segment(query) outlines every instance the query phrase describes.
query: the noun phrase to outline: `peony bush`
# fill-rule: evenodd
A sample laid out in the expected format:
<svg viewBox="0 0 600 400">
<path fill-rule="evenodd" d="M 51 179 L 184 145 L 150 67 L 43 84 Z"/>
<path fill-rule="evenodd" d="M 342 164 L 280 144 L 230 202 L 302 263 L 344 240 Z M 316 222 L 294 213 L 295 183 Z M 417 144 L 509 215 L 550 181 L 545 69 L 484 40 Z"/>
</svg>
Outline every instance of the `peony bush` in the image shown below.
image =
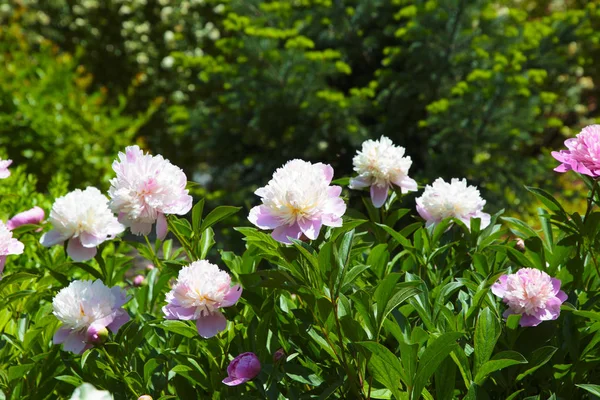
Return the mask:
<svg viewBox="0 0 600 400">
<path fill-rule="evenodd" d="M 560 163 L 557 172 L 578 173 L 588 188 L 586 214 L 569 213 L 551 194 L 539 188 L 526 188 L 541 203 L 538 228 L 488 208 L 479 190 L 462 178 L 439 178 L 425 185 L 410 178 L 410 147 L 402 148 L 386 137 L 365 142 L 353 160 L 356 177 L 336 177 L 331 165 L 295 159 L 284 164 L 254 193 L 259 197 L 250 208 L 222 206 L 206 212 L 203 199 L 193 202 L 183 170 L 159 155 L 148 155 L 135 145 L 116 156 L 108 195 L 93 187 L 67 192 L 66 182 L 57 174 L 46 195 L 35 191 L 35 177 L 27 174 L 23 165 L 4 164 L 0 189 L 0 261 L 5 268 L 0 281 L 0 397 L 8 399 L 196 399 L 502 399 L 593 399 L 600 396 L 600 309 L 599 222 L 600 127 L 593 125 L 565 143 L 568 149 L 552 154 Z M 245 214 L 250 223 L 227 234 L 246 243 L 241 254 L 223 248 L 214 228 L 235 214 Z"/>
</svg>

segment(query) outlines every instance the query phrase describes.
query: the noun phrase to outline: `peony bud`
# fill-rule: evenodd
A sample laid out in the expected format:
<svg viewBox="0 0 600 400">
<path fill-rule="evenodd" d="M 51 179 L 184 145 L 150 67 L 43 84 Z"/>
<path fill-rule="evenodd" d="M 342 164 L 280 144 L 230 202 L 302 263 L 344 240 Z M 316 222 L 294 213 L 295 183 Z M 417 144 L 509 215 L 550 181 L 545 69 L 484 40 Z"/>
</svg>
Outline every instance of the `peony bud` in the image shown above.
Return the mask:
<svg viewBox="0 0 600 400">
<path fill-rule="evenodd" d="M 274 363 L 276 363 L 283 359 L 286 355 L 284 349 L 282 347 L 273 354 L 273 359 Z"/>
<path fill-rule="evenodd" d="M 87 342 L 94 344 L 101 344 L 107 341 L 109 333 L 105 326 L 92 324 L 87 330 Z"/>
<path fill-rule="evenodd" d="M 22 225 L 29 224 L 40 224 L 44 220 L 45 216 L 44 210 L 39 207 L 35 206 L 35 207 L 17 214 L 7 221 L 6 225 L 9 230 L 13 230 Z"/>
<path fill-rule="evenodd" d="M 154 269 L 155 268 L 153 264 L 149 263 L 148 265 L 147 263 L 146 270 L 149 271 L 150 271 Z"/>
<path fill-rule="evenodd" d="M 134 277 L 133 281 L 133 285 L 137 287 L 138 287 L 142 286 L 145 280 L 145 277 L 142 275 L 138 275 Z"/>
<path fill-rule="evenodd" d="M 259 373 L 261 369 L 261 365 L 257 356 L 251 352 L 247 352 L 239 355 L 232 360 L 227 369 L 228 377 L 221 382 L 229 386 L 236 386 L 244 383 L 256 377 Z"/>
<path fill-rule="evenodd" d="M 151 396 L 147 395 L 143 395 L 139 397 L 138 400 L 153 400 Z"/>
<path fill-rule="evenodd" d="M 518 251 L 523 252 L 525 252 L 526 248 L 525 247 L 525 243 L 523 239 L 519 238 L 516 241 L 515 247 Z"/>
</svg>

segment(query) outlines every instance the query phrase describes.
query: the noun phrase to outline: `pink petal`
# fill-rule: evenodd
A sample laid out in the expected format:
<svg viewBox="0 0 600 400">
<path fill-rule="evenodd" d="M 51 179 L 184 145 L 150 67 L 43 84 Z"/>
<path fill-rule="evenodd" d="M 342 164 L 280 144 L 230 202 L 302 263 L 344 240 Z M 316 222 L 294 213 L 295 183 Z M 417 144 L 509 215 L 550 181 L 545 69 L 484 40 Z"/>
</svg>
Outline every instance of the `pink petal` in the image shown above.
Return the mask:
<svg viewBox="0 0 600 400">
<path fill-rule="evenodd" d="M 121 309 L 117 310 L 116 309 L 116 314 L 113 320 L 110 324 L 107 325 L 107 327 L 112 333 L 116 334 L 121 327 L 128 322 L 129 322 L 130 318 L 129 314 L 125 310 Z"/>
<path fill-rule="evenodd" d="M 0 274 L 4 273 L 3 272 L 7 257 L 8 256 L 0 256 Z M 1 280 L 1 276 L 0 278 Z"/>
<path fill-rule="evenodd" d="M 476 218 L 480 218 L 481 222 L 480 223 L 480 229 L 484 229 L 485 228 L 489 225 L 491 221 L 491 217 L 489 214 L 482 212 L 478 212 L 475 216 Z"/>
<path fill-rule="evenodd" d="M 67 250 L 67 254 L 75 261 L 79 262 L 86 261 L 93 258 L 96 255 L 97 251 L 96 247 L 91 248 L 83 247 L 79 239 L 80 238 L 71 238 L 68 242 Z"/>
<path fill-rule="evenodd" d="M 164 214 L 163 213 L 159 213 L 157 218 L 156 227 L 156 231 L 157 239 L 162 240 L 164 240 L 168 232 L 168 226 L 166 218 Z"/>
<path fill-rule="evenodd" d="M 228 292 L 224 297 L 221 303 L 221 307 L 228 307 L 234 305 L 238 301 L 241 296 L 242 292 L 242 287 L 238 284 L 230 288 Z"/>
<path fill-rule="evenodd" d="M 339 197 L 340 196 L 342 191 L 342 187 L 340 186 L 329 186 L 327 189 L 327 191 L 328 197 L 333 198 Z"/>
<path fill-rule="evenodd" d="M 77 331 L 72 331 L 63 342 L 63 349 L 66 351 L 70 351 L 76 354 L 81 354 L 84 352 L 87 345 L 86 340 L 87 340 L 87 336 L 85 332 Z"/>
<path fill-rule="evenodd" d="M 82 246 L 86 248 L 94 248 L 104 242 L 105 238 L 101 238 L 94 235 L 86 232 L 82 232 L 79 237 L 79 240 Z"/>
<path fill-rule="evenodd" d="M 331 214 L 327 214 L 322 216 L 321 221 L 323 225 L 331 227 L 340 227 L 344 224 L 342 218 Z"/>
<path fill-rule="evenodd" d="M 8 248 L 7 249 L 9 254 L 15 255 L 22 254 L 24 250 L 24 244 L 16 239 L 12 238 L 11 238 L 8 244 Z"/>
<path fill-rule="evenodd" d="M 361 189 L 366 187 L 371 186 L 372 181 L 371 178 L 364 176 L 357 176 L 359 177 L 352 178 L 350 179 L 349 186 L 350 189 Z"/>
<path fill-rule="evenodd" d="M 187 307 L 177 306 L 170 304 L 166 304 L 162 309 L 163 313 L 165 314 L 165 318 L 171 320 L 191 320 L 195 319 L 196 315 L 196 307 Z"/>
<path fill-rule="evenodd" d="M 305 219 L 301 219 L 297 222 L 300 229 L 309 239 L 314 240 L 318 237 L 322 224 L 321 220 L 313 219 L 315 220 Z"/>
<path fill-rule="evenodd" d="M 248 381 L 250 379 L 246 378 L 228 377 L 221 382 L 225 384 L 225 385 L 232 386 L 236 386 L 244 383 Z"/>
<path fill-rule="evenodd" d="M 302 232 L 297 222 L 292 225 L 281 225 L 274 229 L 271 236 L 276 240 L 282 243 L 291 244 L 291 241 L 287 238 L 289 237 L 293 238 L 298 239 L 302 236 Z"/>
<path fill-rule="evenodd" d="M 542 321 L 536 317 L 531 315 L 523 314 L 521 318 L 519 323 L 521 327 L 531 327 L 539 325 Z"/>
<path fill-rule="evenodd" d="M 7 222 L 6 226 L 7 226 L 10 231 L 22 225 L 29 224 L 39 224 L 44 220 L 45 216 L 44 210 L 37 206 L 23 212 L 17 214 Z"/>
<path fill-rule="evenodd" d="M 410 178 L 407 176 L 403 176 L 393 181 L 394 184 L 401 188 L 401 192 L 404 194 L 409 192 L 412 191 L 417 191 L 418 187 L 417 183 L 414 179 Z"/>
<path fill-rule="evenodd" d="M 282 224 L 277 217 L 271 214 L 268 208 L 262 205 L 258 205 L 260 206 L 253 207 L 250 211 L 248 218 L 249 221 L 256 226 L 261 229 L 275 229 Z"/>
<path fill-rule="evenodd" d="M 374 206 L 374 207 L 379 208 L 383 206 L 388 196 L 388 188 L 387 186 L 383 186 L 375 185 L 375 184 L 371 186 L 370 191 L 372 202 Z"/>
<path fill-rule="evenodd" d="M 64 342 L 67 338 L 71 332 L 71 329 L 66 328 L 64 327 L 60 327 L 55 333 L 53 337 L 53 343 L 56 344 L 60 344 Z"/>
<path fill-rule="evenodd" d="M 196 324 L 199 334 L 204 338 L 209 338 L 213 337 L 222 331 L 226 329 L 227 321 L 223 314 L 217 311 L 212 313 L 205 316 L 201 316 L 196 322 Z"/>
<path fill-rule="evenodd" d="M 333 178 L 334 174 L 334 172 L 333 168 L 328 164 L 318 163 L 314 165 L 322 168 L 327 183 L 330 183 Z"/>
<path fill-rule="evenodd" d="M 568 297 L 564 291 L 560 290 L 556 295 L 556 296 L 560 301 L 561 303 L 565 302 L 568 298 Z"/>
<path fill-rule="evenodd" d="M 133 234 L 138 235 L 142 235 L 146 236 L 150 234 L 152 229 L 152 223 L 131 222 L 133 223 L 130 224 L 130 229 Z"/>
<path fill-rule="evenodd" d="M 49 247 L 63 242 L 69 238 L 64 236 L 56 230 L 52 230 L 41 236 L 40 243 L 45 247 Z"/>
<path fill-rule="evenodd" d="M 499 297 L 504 297 L 505 293 L 507 289 L 506 284 L 508 277 L 507 275 L 503 275 L 499 277 L 498 281 L 491 286 L 491 290 L 493 294 Z"/>
</svg>

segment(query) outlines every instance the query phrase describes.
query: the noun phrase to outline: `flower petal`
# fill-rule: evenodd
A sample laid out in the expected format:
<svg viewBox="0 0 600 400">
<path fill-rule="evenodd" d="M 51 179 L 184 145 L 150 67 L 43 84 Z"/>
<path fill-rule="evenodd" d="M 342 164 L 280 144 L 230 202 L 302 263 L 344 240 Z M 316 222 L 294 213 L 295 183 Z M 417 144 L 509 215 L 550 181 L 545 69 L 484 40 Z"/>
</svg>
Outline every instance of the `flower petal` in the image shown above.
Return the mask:
<svg viewBox="0 0 600 400">
<path fill-rule="evenodd" d="M 49 247 L 63 242 L 69 238 L 65 236 L 59 232 L 55 230 L 52 230 L 42 235 L 40 242 L 44 247 Z"/>
<path fill-rule="evenodd" d="M 227 324 L 227 320 L 221 312 L 217 311 L 212 313 L 205 316 L 201 316 L 196 322 L 196 324 L 199 334 L 204 338 L 209 338 L 213 337 L 222 331 L 226 329 Z"/>
<path fill-rule="evenodd" d="M 221 303 L 221 307 L 229 307 L 237 303 L 237 302 L 241 296 L 242 292 L 242 287 L 238 284 L 230 288 L 226 295 L 224 297 L 222 302 Z"/>
<path fill-rule="evenodd" d="M 97 254 L 97 249 L 94 247 L 91 248 L 83 247 L 79 238 L 71 238 L 68 242 L 67 250 L 67 254 L 75 261 L 79 262 L 88 260 L 93 258 Z"/>
<path fill-rule="evenodd" d="M 297 222 L 300 229 L 309 239 L 314 240 L 318 237 L 320 230 L 322 226 L 322 221 L 318 219 L 301 219 Z"/>
<path fill-rule="evenodd" d="M 379 208 L 383 206 L 388 196 L 388 186 L 380 186 L 375 184 L 371 186 L 370 191 L 372 202 L 375 208 Z"/>
<path fill-rule="evenodd" d="M 116 334 L 120 328 L 130 320 L 130 317 L 126 310 L 122 309 L 119 309 L 115 311 L 116 316 L 115 314 L 113 321 L 109 324 L 106 326 L 112 333 Z"/>
<path fill-rule="evenodd" d="M 271 236 L 276 240 L 282 243 L 291 244 L 291 241 L 287 238 L 289 237 L 293 238 L 298 239 L 302 236 L 302 232 L 297 222 L 292 225 L 281 225 L 274 229 Z"/>
<path fill-rule="evenodd" d="M 164 214 L 163 213 L 159 213 L 157 218 L 156 225 L 156 231 L 157 239 L 162 240 L 164 240 L 168 232 L 168 226 L 166 218 Z"/>
<path fill-rule="evenodd" d="M 244 383 L 248 381 L 250 379 L 246 378 L 228 377 L 221 382 L 225 384 L 225 385 L 232 386 L 236 386 Z"/>
<path fill-rule="evenodd" d="M 250 211 L 248 218 L 249 221 L 256 226 L 261 229 L 275 229 L 282 224 L 278 218 L 270 213 L 269 209 L 262 205 L 258 205 L 260 206 L 253 207 Z"/>
</svg>

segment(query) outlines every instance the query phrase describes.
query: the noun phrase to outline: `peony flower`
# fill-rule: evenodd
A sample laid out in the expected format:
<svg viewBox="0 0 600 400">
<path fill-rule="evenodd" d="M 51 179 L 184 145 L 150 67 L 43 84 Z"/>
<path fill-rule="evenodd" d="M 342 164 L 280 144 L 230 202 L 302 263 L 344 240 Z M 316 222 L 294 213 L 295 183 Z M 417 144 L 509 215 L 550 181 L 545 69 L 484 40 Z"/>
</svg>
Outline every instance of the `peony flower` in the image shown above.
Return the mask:
<svg viewBox="0 0 600 400">
<path fill-rule="evenodd" d="M 512 314 L 518 314 L 522 315 L 520 322 L 521 327 L 536 326 L 545 320 L 554 320 L 558 318 L 561 304 L 567 299 L 567 295 L 560 289 L 561 281 L 551 277 L 543 271 L 531 268 L 525 268 L 518 270 L 516 274 L 502 275 L 491 288 L 493 294 L 503 298 L 503 302 L 507 304 L 509 308 L 504 312 L 503 316 L 507 317 Z"/>
<path fill-rule="evenodd" d="M 553 170 L 560 172 L 565 172 L 572 170 L 595 178 L 600 176 L 600 125 L 591 125 L 586 127 L 574 138 L 569 138 L 564 142 L 568 150 L 555 151 L 551 153 L 554 158 L 562 163 Z"/>
<path fill-rule="evenodd" d="M 310 239 L 317 239 L 322 225 L 337 227 L 342 225 L 341 217 L 347 208 L 340 196 L 342 190 L 340 186 L 329 186 L 333 176 L 333 167 L 320 163 L 315 164 L 297 159 L 285 163 L 283 167 L 277 169 L 272 178 L 267 185 L 256 190 L 255 194 L 260 196 L 263 204 L 251 209 L 248 219 L 260 229 L 273 229 L 272 236 L 275 240 L 284 243 L 291 243 L 288 237 L 298 239 L 303 235 Z"/>
<path fill-rule="evenodd" d="M 251 352 L 247 352 L 239 355 L 232 360 L 227 369 L 228 377 L 221 382 L 229 386 L 236 386 L 244 383 L 256 377 L 260 373 L 261 365 L 257 356 Z"/>
<path fill-rule="evenodd" d="M 113 400 L 113 396 L 108 391 L 104 391 L 98 390 L 92 385 L 88 383 L 84 383 L 75 389 L 70 400 Z"/>
<path fill-rule="evenodd" d="M 488 226 L 490 222 L 490 215 L 482 211 L 486 201 L 481 198 L 479 191 L 475 186 L 467 186 L 467 179 L 462 179 L 452 178 L 451 183 L 445 182 L 441 177 L 434 181 L 432 185 L 427 185 L 422 195 L 416 199 L 417 210 L 421 217 L 426 220 L 426 227 L 439 222 L 446 218 L 452 217 L 461 220 L 469 227 L 471 218 L 481 218 L 481 228 Z"/>
<path fill-rule="evenodd" d="M 9 177 L 11 174 L 10 170 L 7 168 L 12 164 L 12 160 L 4 160 L 0 159 L 0 179 L 4 179 Z"/>
<path fill-rule="evenodd" d="M 350 189 L 360 189 L 370 186 L 370 191 L 372 203 L 376 208 L 380 208 L 385 202 L 388 196 L 388 189 L 394 185 L 398 186 L 403 194 L 408 192 L 417 190 L 417 185 L 416 181 L 408 176 L 408 171 L 412 163 L 412 159 L 408 156 L 404 157 L 405 151 L 404 147 L 399 146 L 395 146 L 389 138 L 383 136 L 378 140 L 368 140 L 362 143 L 362 151 L 357 151 L 357 155 L 353 159 L 354 170 L 359 174 L 358 177 L 352 178 L 349 185 Z"/>
<path fill-rule="evenodd" d="M 216 265 L 212 264 L 205 260 L 198 260 L 183 268 L 179 272 L 178 278 L 171 290 L 166 296 L 167 304 L 162 309 L 167 319 L 190 320 L 196 320 L 196 324 L 199 334 L 205 338 L 210 338 L 226 328 L 227 321 L 219 309 L 225 307 L 229 307 L 235 304 L 241 296 L 242 290 L 239 285 L 231 286 L 231 279 L 228 273 L 219 269 Z"/>
<path fill-rule="evenodd" d="M 125 153 L 119 153 L 119 160 L 114 161 L 112 166 L 117 176 L 110 181 L 111 186 L 108 193 L 111 199 L 110 206 L 113 211 L 118 214 L 119 221 L 131 229 L 131 232 L 137 235 L 147 235 L 151 232 L 152 226 L 156 222 L 156 232 L 159 239 L 164 239 L 167 233 L 167 222 L 164 214 L 171 214 L 184 215 L 192 208 L 192 198 L 186 189 L 187 179 L 184 172 L 159 155 L 153 156 L 146 154 L 137 146 L 130 146 L 125 149 Z"/>
<path fill-rule="evenodd" d="M 143 395 L 139 397 L 138 400 L 153 400 L 151 396 L 149 395 Z"/>
<path fill-rule="evenodd" d="M 24 250 L 24 244 L 12 237 L 12 233 L 6 224 L 0 221 L 0 274 L 2 274 L 6 261 L 7 255 L 15 255 L 22 254 Z"/>
<path fill-rule="evenodd" d="M 43 221 L 45 217 L 45 213 L 43 209 L 37 206 L 17 214 L 12 218 L 8 220 L 6 225 L 8 229 L 13 230 L 22 225 L 31 224 L 39 224 Z"/>
<path fill-rule="evenodd" d="M 136 275 L 133 279 L 133 284 L 134 286 L 139 287 L 143 285 L 145 278 L 143 275 Z"/>
<path fill-rule="evenodd" d="M 108 200 L 96 187 L 88 187 L 84 191 L 77 189 L 56 200 L 51 210 L 49 220 L 54 228 L 42 236 L 40 242 L 47 247 L 62 243 L 68 240 L 67 253 L 74 261 L 84 261 L 93 258 L 97 251 L 96 246 L 124 231 L 124 227 L 111 212 L 108 207 Z"/>
<path fill-rule="evenodd" d="M 53 300 L 53 314 L 63 323 L 55 334 L 53 340 L 54 344 L 63 344 L 64 351 L 70 351 L 77 354 L 81 354 L 87 349 L 91 348 L 94 344 L 103 342 L 107 336 L 106 328 L 115 334 L 130 318 L 127 312 L 121 307 L 129 300 L 124 290 L 118 287 L 107 288 L 101 280 L 75 280 L 67 287 L 60 290 Z"/>
</svg>

